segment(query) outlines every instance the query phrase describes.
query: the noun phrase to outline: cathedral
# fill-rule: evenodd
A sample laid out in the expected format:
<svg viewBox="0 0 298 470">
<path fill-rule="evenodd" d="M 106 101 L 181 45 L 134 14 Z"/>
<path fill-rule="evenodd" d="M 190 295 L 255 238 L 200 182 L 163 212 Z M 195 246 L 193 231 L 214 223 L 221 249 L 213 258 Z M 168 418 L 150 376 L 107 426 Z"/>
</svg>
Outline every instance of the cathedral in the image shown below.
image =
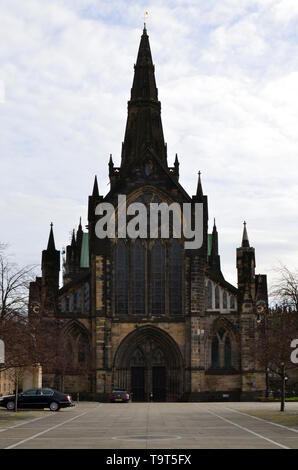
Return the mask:
<svg viewBox="0 0 298 470">
<path fill-rule="evenodd" d="M 173 401 L 249 400 L 262 396 L 265 390 L 265 372 L 258 362 L 255 351 L 256 317 L 259 303 L 268 304 L 266 275 L 255 275 L 255 249 L 250 245 L 245 222 L 241 244 L 236 253 L 238 280 L 237 288 L 226 281 L 222 272 L 218 244 L 218 233 L 215 221 L 208 231 L 208 199 L 203 190 L 200 173 L 195 194 L 190 196 L 179 182 L 179 163 L 177 154 L 171 167 L 168 163 L 167 146 L 164 139 L 161 116 L 161 109 L 147 30 L 144 25 L 135 66 L 120 165 L 116 168 L 111 155 L 108 164 L 110 188 L 106 196 L 101 193 L 101 181 L 95 177 L 93 189 L 88 201 L 88 225 L 83 229 L 81 221 L 73 234 L 71 243 L 62 254 L 63 286 L 59 287 L 60 267 L 60 252 L 56 250 L 52 224 L 47 249 L 42 252 L 42 275 L 30 284 L 29 315 L 43 315 L 49 324 L 58 324 L 66 346 L 61 358 L 66 363 L 63 372 L 63 388 L 70 393 L 80 392 L 81 397 L 106 401 L 114 388 L 121 388 L 133 393 L 133 401 L 148 401 L 151 393 L 154 401 Z M 103 202 L 110 202 L 118 212 L 118 195 L 125 195 L 127 203 L 139 202 L 148 207 L 151 203 L 202 204 L 203 241 L 200 248 L 186 249 L 183 237 L 154 238 L 120 238 L 117 233 L 111 238 L 97 238 L 96 233 L 97 216 L 96 207 Z M 44 370 L 43 382 L 45 386 L 59 387 L 61 371 L 52 366 Z"/>
</svg>

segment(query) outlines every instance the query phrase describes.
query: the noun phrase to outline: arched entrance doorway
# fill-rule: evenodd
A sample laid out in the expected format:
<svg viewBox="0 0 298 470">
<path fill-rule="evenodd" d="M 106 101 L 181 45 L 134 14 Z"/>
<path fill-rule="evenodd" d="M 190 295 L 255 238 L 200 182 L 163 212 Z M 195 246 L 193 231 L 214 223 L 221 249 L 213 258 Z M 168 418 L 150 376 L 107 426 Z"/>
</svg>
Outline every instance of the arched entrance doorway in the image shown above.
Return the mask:
<svg viewBox="0 0 298 470">
<path fill-rule="evenodd" d="M 113 387 L 124 388 L 133 393 L 133 401 L 149 401 L 150 393 L 153 393 L 153 401 L 177 401 L 181 397 L 183 393 L 184 371 L 182 357 L 177 344 L 167 333 L 156 327 L 149 326 L 139 328 L 127 336 L 121 343 L 115 355 L 113 371 Z"/>
</svg>

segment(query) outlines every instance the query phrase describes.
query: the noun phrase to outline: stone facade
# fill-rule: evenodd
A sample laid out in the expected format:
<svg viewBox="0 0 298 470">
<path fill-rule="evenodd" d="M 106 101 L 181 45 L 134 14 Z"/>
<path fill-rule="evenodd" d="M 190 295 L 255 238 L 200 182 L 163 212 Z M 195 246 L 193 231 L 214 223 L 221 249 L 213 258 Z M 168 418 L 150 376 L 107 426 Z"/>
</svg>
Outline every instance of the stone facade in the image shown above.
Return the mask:
<svg viewBox="0 0 298 470">
<path fill-rule="evenodd" d="M 217 229 L 214 221 L 213 231 L 208 235 L 208 199 L 203 193 L 200 173 L 195 196 L 189 196 L 179 182 L 179 162 L 176 154 L 173 167 L 168 167 L 167 150 L 162 130 L 161 107 L 158 97 L 148 35 L 144 28 L 136 62 L 120 166 L 115 168 L 111 155 L 109 162 L 110 190 L 106 196 L 100 195 L 97 177 L 88 203 L 88 233 L 84 232 L 80 223 L 67 250 L 63 265 L 63 287 L 59 289 L 59 255 L 55 246 L 52 226 L 48 246 L 42 257 L 42 277 L 32 283 L 30 293 L 30 314 L 40 313 L 50 320 L 60 322 L 63 337 L 69 342 L 67 365 L 63 374 L 63 387 L 72 393 L 78 392 L 106 400 L 113 388 L 120 387 L 133 392 L 134 400 L 147 401 L 151 392 L 156 401 L 248 399 L 263 395 L 265 387 L 264 372 L 258 368 L 253 348 L 257 299 L 267 303 L 266 276 L 255 276 L 255 253 L 249 244 L 245 225 L 241 247 L 237 251 L 238 289 L 228 283 L 221 272 Z M 94 232 L 99 218 L 95 211 L 98 204 L 104 202 L 112 203 L 119 214 L 127 209 L 117 205 L 118 195 L 126 195 L 128 204 L 141 201 L 148 209 L 151 203 L 191 204 L 193 215 L 197 202 L 203 206 L 203 245 L 198 249 L 185 249 L 184 237 L 175 238 L 172 231 L 169 239 L 122 239 L 119 234 L 121 229 L 118 225 L 113 239 L 99 239 Z M 48 385 L 62 384 L 54 370 L 46 372 L 44 382 Z"/>
</svg>

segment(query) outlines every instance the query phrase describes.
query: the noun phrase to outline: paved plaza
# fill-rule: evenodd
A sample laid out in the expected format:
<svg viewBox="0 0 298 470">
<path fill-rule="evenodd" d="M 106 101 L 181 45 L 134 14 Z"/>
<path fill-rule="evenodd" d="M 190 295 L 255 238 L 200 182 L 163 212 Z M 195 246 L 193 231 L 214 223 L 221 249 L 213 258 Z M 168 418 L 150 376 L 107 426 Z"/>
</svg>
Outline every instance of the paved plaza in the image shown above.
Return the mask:
<svg viewBox="0 0 298 470">
<path fill-rule="evenodd" d="M 15 420 L 13 414 L 7 418 L 7 412 L 0 409 L 0 448 L 12 449 L 89 448 L 122 449 L 130 448 L 137 449 L 156 449 L 160 448 L 175 449 L 228 449 L 242 448 L 249 449 L 273 449 L 298 448 L 298 403 L 287 403 L 287 414 L 282 416 L 285 424 L 280 423 L 281 416 L 278 412 L 278 403 L 133 403 L 126 404 L 90 403 L 82 402 L 78 406 L 55 413 L 48 411 L 22 412 L 21 419 Z"/>
</svg>

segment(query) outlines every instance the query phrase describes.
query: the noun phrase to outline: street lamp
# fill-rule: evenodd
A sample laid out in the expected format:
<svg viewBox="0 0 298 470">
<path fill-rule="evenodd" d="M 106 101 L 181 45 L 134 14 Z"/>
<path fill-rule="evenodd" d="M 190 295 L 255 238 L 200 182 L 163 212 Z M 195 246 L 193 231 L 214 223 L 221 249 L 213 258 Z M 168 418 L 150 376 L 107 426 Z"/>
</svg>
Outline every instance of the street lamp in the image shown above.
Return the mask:
<svg viewBox="0 0 298 470">
<path fill-rule="evenodd" d="M 267 342 L 267 305 L 265 301 L 263 300 L 258 300 L 256 303 L 256 321 L 259 326 L 261 324 L 263 319 L 264 319 L 264 334 L 265 342 Z M 270 370 L 268 366 L 268 361 L 266 357 L 265 378 L 266 386 L 265 397 L 269 399 L 270 387 L 269 378 L 269 374 Z M 265 347 L 267 350 L 267 346 L 265 343 Z M 267 352 L 266 350 L 266 354 L 267 356 Z"/>
<path fill-rule="evenodd" d="M 288 378 L 285 373 L 285 365 L 283 361 L 281 364 L 281 373 L 282 383 L 281 400 L 281 404 L 280 411 L 283 412 L 285 411 L 285 398 L 286 382 Z"/>
</svg>

